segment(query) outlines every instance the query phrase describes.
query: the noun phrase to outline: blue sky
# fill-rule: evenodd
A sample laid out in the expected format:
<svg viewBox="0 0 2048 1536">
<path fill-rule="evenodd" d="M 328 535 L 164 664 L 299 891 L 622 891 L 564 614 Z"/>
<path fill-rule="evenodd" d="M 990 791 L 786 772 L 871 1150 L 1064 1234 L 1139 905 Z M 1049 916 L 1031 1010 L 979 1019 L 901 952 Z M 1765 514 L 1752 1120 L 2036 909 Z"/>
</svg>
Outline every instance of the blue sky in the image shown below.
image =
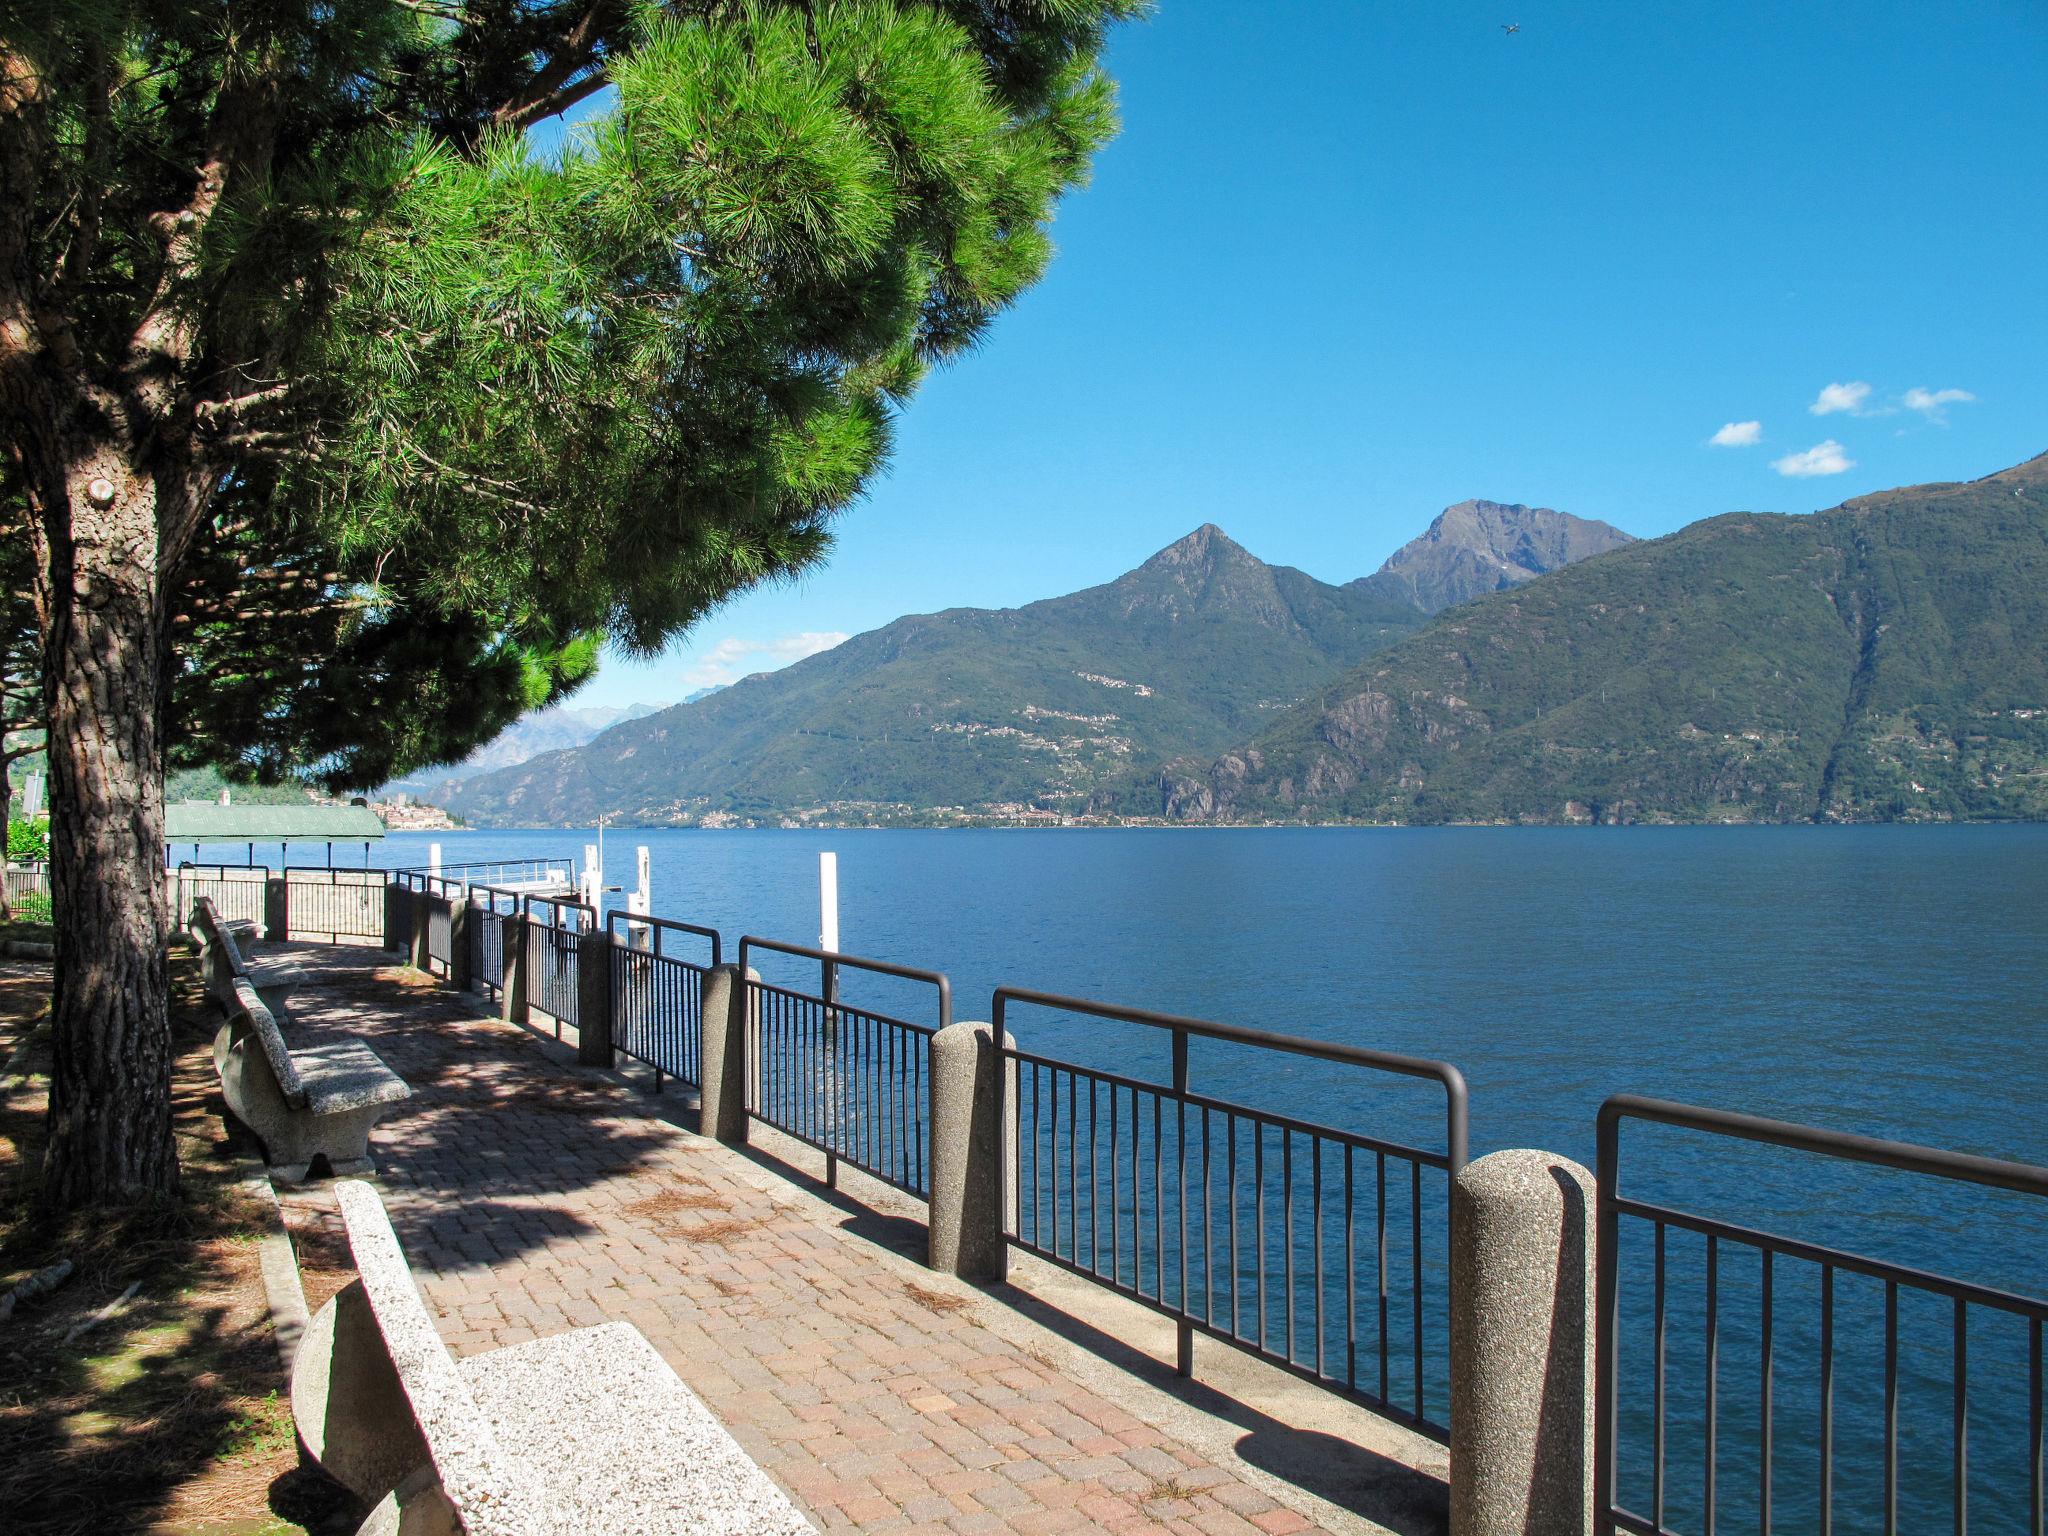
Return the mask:
<svg viewBox="0 0 2048 1536">
<path fill-rule="evenodd" d="M 1549 505 L 1653 536 L 1728 509 L 1810 511 L 1888 485 L 1982 475 L 2048 449 L 2048 2 L 1919 4 L 1341 3 L 1163 0 L 1153 21 L 1120 32 L 1111 51 L 1126 123 L 1088 188 L 1061 207 L 1056 266 L 971 356 L 931 379 L 900 422 L 894 465 L 843 520 L 831 565 L 803 582 L 738 598 L 657 662 L 612 661 L 576 703 L 672 700 L 913 611 L 1022 603 L 1110 579 L 1201 523 L 1214 520 L 1259 556 L 1339 582 L 1368 572 L 1447 504 L 1471 495 Z"/>
</svg>

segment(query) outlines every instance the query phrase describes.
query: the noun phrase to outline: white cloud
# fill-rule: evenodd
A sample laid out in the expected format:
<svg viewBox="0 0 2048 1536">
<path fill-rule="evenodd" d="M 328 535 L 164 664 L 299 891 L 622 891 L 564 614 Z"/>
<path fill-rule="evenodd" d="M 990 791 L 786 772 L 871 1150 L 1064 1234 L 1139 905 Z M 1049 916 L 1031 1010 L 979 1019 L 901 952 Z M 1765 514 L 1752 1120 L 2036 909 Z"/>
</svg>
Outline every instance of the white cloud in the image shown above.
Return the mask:
<svg viewBox="0 0 2048 1536">
<path fill-rule="evenodd" d="M 1803 478 L 1832 475 L 1844 472 L 1854 467 L 1854 461 L 1848 458 L 1843 445 L 1832 438 L 1809 449 L 1791 454 L 1773 461 L 1772 467 L 1782 476 Z"/>
<path fill-rule="evenodd" d="M 1872 386 L 1866 382 L 1856 381 L 1848 383 L 1831 383 L 1823 388 L 1809 409 L 1810 413 L 1819 416 L 1845 412 L 1858 415 L 1864 414 L 1864 407 L 1872 391 Z"/>
<path fill-rule="evenodd" d="M 1762 429 L 1760 421 L 1751 420 L 1740 422 L 1730 422 L 1723 425 L 1709 440 L 1710 445 L 1728 447 L 1743 447 L 1755 445 L 1761 441 Z"/>
<path fill-rule="evenodd" d="M 726 636 L 698 655 L 681 677 L 685 687 L 692 690 L 731 683 L 752 672 L 776 669 L 835 647 L 850 637 L 844 632 L 805 632 L 788 634 L 764 641 Z"/>
<path fill-rule="evenodd" d="M 1906 408 L 1919 413 L 1929 421 L 1945 425 L 1947 420 L 1945 407 L 1951 404 L 1973 402 L 1976 397 L 1969 391 L 1953 388 L 1931 391 L 1916 386 L 1906 392 L 1902 402 Z"/>
</svg>

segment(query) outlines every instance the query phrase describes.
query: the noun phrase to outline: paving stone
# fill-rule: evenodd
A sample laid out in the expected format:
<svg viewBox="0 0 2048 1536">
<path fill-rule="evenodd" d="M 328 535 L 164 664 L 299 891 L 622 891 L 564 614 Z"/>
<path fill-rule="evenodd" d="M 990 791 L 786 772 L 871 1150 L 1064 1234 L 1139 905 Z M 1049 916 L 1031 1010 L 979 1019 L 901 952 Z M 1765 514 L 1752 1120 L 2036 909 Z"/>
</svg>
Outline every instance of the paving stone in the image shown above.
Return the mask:
<svg viewBox="0 0 2048 1536">
<path fill-rule="evenodd" d="M 837 1231 L 810 1206 L 764 1189 L 759 1164 L 665 1122 L 640 1073 L 631 1088 L 551 1060 L 518 1029 L 477 1017 L 448 994 L 378 974 L 361 951 L 294 946 L 308 977 L 294 1001 L 294 1032 L 309 1044 L 360 1038 L 419 1091 L 373 1141 L 380 1186 L 427 1303 L 451 1349 L 460 1355 L 604 1321 L 631 1320 L 823 1531 L 916 1532 L 937 1536 L 1172 1531 L 1210 1536 L 1284 1536 L 1317 1527 L 1227 1466 L 1178 1442 L 1014 1345 L 979 1321 L 986 1302 L 937 1312 L 908 1293 L 915 1267 Z M 300 1230 L 330 1225 L 331 1192 L 316 1183 L 287 1193 L 286 1206 Z M 1174 1479 L 1198 1499 L 1144 1504 L 1150 1486 Z"/>
</svg>

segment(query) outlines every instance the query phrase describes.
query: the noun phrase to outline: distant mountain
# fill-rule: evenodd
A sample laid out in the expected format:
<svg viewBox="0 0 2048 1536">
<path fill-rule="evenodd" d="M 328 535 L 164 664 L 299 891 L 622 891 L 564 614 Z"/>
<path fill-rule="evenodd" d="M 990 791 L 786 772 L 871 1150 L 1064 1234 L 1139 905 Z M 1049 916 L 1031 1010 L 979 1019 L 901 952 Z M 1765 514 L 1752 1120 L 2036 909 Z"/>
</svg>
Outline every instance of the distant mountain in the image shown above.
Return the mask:
<svg viewBox="0 0 2048 1536">
<path fill-rule="evenodd" d="M 587 745 L 448 784 L 442 803 L 475 823 L 551 825 L 586 821 L 607 812 L 650 823 L 754 822 L 786 819 L 928 821 L 967 815 L 1074 812 L 1170 759 L 1212 755 L 1260 730 L 1347 667 L 1424 623 L 1423 595 L 1438 588 L 1387 588 L 1374 578 L 1340 587 L 1258 560 L 1214 525 L 1204 525 L 1114 582 L 1012 610 L 957 609 L 901 619 L 777 672 L 749 677 L 718 694 L 610 729 Z M 1452 520 L 1436 542 L 1448 551 L 1469 527 L 1485 551 L 1516 547 L 1507 518 Z M 1527 538 L 1547 550 L 1610 535 L 1575 534 L 1546 523 Z"/>
<path fill-rule="evenodd" d="M 1391 555 L 1379 571 L 1355 584 L 1377 595 L 1408 603 L 1430 615 L 1483 595 L 1515 586 L 1593 555 L 1634 542 L 1632 536 L 1608 524 L 1542 508 L 1469 499 L 1444 509 L 1424 533 Z"/>
<path fill-rule="evenodd" d="M 549 755 L 454 786 L 447 803 L 472 820 L 548 824 L 590 819 L 602 811 L 659 823 L 810 814 L 903 816 L 942 807 L 1079 806 L 1102 784 L 1189 750 L 1216 752 L 1310 694 L 1321 681 L 1420 622 L 1412 607 L 1319 582 L 1294 569 L 1266 565 L 1208 524 L 1110 584 L 1013 610 L 960 609 L 903 618 L 776 672 L 752 676 L 711 697 L 609 730 L 583 749 Z"/>
<path fill-rule="evenodd" d="M 435 800 L 449 782 L 519 764 L 544 753 L 580 746 L 614 725 L 650 715 L 667 706 L 656 704 L 638 704 L 622 707 L 593 706 L 577 708 L 561 703 L 518 720 L 459 764 L 417 772 L 380 789 L 379 797 L 402 791 L 420 799 Z M 701 697 L 717 690 L 705 689 L 690 697 Z"/>
<path fill-rule="evenodd" d="M 1148 809 L 1181 820 L 1543 821 L 2008 819 L 2048 817 L 2048 455 L 1979 481 L 1895 489 L 1805 517 L 1729 513 L 1454 609 L 1358 667 L 1237 749 L 1199 764 L 1183 760 L 1155 779 Z"/>
</svg>

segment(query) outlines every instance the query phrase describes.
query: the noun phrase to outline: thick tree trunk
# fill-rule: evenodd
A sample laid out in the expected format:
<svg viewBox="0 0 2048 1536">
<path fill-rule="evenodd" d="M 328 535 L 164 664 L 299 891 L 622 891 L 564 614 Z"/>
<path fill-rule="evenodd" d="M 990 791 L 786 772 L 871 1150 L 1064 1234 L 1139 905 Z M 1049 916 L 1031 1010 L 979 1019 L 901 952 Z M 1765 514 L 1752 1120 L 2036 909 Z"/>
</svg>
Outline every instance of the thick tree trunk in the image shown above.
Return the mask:
<svg viewBox="0 0 2048 1536">
<path fill-rule="evenodd" d="M 157 487 L 111 445 L 81 445 L 66 467 L 69 518 L 54 518 L 50 550 L 44 675 L 51 811 L 51 885 L 56 924 L 53 1072 L 45 1169 L 45 1197 L 65 1206 L 129 1201 L 172 1193 L 178 1180 L 170 1107 L 161 751 L 164 618 L 159 583 Z"/>
</svg>

